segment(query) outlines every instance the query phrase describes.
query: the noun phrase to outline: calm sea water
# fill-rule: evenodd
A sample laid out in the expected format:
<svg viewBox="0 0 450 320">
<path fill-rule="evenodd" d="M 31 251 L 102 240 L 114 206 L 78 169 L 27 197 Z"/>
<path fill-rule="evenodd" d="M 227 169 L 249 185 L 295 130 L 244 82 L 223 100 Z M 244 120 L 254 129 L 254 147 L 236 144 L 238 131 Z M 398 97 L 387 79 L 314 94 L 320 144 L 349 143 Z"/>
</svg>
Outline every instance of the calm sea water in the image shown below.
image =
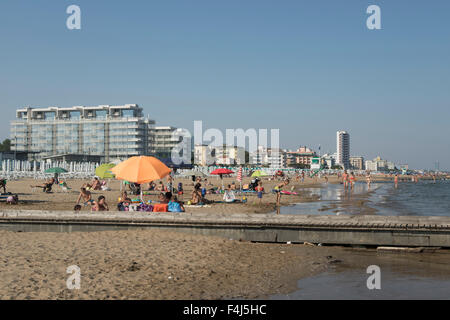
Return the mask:
<svg viewBox="0 0 450 320">
<path fill-rule="evenodd" d="M 328 272 L 311 277 L 299 280 L 297 284 L 298 289 L 290 294 L 273 294 L 270 299 L 291 299 L 296 300 L 319 299 L 415 299 L 450 299 L 450 270 L 448 266 L 450 262 L 450 253 L 445 251 L 433 253 L 411 254 L 383 253 L 370 250 L 357 251 L 350 249 L 345 249 L 349 254 L 342 257 L 342 263 L 330 268 Z M 369 265 L 377 265 L 380 269 L 380 280 L 381 288 L 370 290 L 367 286 L 367 281 L 370 275 L 366 272 Z"/>
<path fill-rule="evenodd" d="M 330 184 L 323 188 L 307 188 L 301 191 L 318 197 L 319 201 L 298 204 L 280 209 L 280 214 L 367 214 L 366 207 L 376 210 L 374 214 L 387 215 L 419 215 L 450 216 L 450 181 L 446 180 L 440 180 L 435 183 L 432 181 L 421 181 L 418 183 L 407 182 L 399 183 L 398 188 L 394 188 L 393 183 L 373 183 L 369 192 L 365 183 L 357 183 L 353 191 L 345 191 L 342 185 Z M 360 206 L 363 201 L 365 206 Z"/>
<path fill-rule="evenodd" d="M 326 273 L 297 281 L 299 290 L 287 295 L 273 295 L 270 299 L 450 299 L 450 254 L 392 254 L 386 254 L 368 251 L 351 254 L 354 260 L 345 267 L 339 267 Z M 280 214 L 330 214 L 334 215 L 345 214 L 355 215 L 360 214 L 367 214 L 367 208 L 370 208 L 370 214 L 388 215 L 393 216 L 399 215 L 434 216 L 450 216 L 450 181 L 421 181 L 417 184 L 410 182 L 402 182 L 396 189 L 392 183 L 373 183 L 369 192 L 365 183 L 357 183 L 352 192 L 345 191 L 342 185 L 330 184 L 323 188 L 307 188 L 301 192 L 318 197 L 318 201 L 280 208 Z M 366 283 L 367 278 L 366 267 L 373 264 L 380 266 L 382 273 L 382 290 L 368 290 Z"/>
</svg>

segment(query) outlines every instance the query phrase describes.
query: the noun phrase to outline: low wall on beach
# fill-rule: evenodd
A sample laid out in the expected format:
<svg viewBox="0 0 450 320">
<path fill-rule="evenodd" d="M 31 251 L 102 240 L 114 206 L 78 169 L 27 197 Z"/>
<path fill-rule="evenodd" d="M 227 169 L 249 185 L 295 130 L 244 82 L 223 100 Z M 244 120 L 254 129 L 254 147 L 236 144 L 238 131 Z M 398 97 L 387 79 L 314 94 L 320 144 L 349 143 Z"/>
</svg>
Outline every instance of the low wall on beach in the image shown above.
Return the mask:
<svg viewBox="0 0 450 320">
<path fill-rule="evenodd" d="M 433 247 L 450 247 L 450 217 L 352 216 L 347 215 L 333 216 L 255 214 L 175 213 L 113 212 L 84 212 L 18 211 L 10 210 L 0 212 L 0 230 L 6 230 L 20 232 L 75 232 L 156 228 L 204 235 L 219 236 L 239 240 L 262 242 L 283 242 L 302 243 L 306 242 L 328 244 L 351 245 Z"/>
</svg>

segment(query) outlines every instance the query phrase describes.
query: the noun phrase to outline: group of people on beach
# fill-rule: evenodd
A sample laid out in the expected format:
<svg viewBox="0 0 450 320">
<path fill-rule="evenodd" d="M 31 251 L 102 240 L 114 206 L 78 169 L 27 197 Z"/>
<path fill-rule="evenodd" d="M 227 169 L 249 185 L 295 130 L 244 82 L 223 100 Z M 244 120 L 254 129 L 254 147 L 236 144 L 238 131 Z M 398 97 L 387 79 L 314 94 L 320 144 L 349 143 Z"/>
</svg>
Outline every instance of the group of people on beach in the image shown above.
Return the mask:
<svg viewBox="0 0 450 320">
<path fill-rule="evenodd" d="M 344 186 L 345 189 L 349 189 L 347 188 L 353 189 L 356 182 L 356 178 L 353 172 L 348 173 L 345 169 L 342 175 L 342 182 Z"/>
<path fill-rule="evenodd" d="M 105 196 L 101 195 L 98 197 L 97 201 L 93 200 L 91 192 L 83 185 L 80 189 L 80 193 L 77 200 L 76 204 L 74 208 L 74 211 L 79 211 L 83 208 L 80 204 L 81 200 L 83 204 L 83 206 L 91 206 L 91 211 L 109 211 L 109 207 L 107 203 L 106 204 L 106 200 Z"/>
</svg>

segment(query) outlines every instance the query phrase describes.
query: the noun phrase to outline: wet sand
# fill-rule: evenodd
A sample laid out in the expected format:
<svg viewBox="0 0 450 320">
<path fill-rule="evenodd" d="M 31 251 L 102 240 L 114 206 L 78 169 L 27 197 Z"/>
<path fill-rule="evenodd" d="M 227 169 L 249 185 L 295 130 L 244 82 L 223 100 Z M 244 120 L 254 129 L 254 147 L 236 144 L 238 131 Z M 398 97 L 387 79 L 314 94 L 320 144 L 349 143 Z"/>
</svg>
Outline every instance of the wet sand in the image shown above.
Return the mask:
<svg viewBox="0 0 450 320">
<path fill-rule="evenodd" d="M 298 289 L 288 294 L 271 295 L 271 299 L 388 299 L 392 300 L 403 299 L 449 299 L 450 287 L 450 250 L 437 250 L 433 252 L 413 253 L 400 252 L 378 251 L 374 249 L 354 249 L 344 248 L 342 262 L 335 264 L 325 272 L 311 277 L 303 278 L 298 281 Z M 380 290 L 368 290 L 367 285 L 367 280 L 373 273 L 367 274 L 367 266 L 375 265 L 380 268 Z"/>
</svg>

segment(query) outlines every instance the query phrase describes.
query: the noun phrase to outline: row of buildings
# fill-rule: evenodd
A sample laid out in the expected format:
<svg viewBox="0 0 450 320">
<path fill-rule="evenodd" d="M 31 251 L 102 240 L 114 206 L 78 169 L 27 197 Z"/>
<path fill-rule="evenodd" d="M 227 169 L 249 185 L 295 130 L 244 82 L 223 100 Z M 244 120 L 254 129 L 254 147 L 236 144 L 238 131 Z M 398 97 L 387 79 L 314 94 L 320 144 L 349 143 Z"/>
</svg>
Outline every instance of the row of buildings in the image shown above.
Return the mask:
<svg viewBox="0 0 450 320">
<path fill-rule="evenodd" d="M 11 130 L 12 152 L 8 156 L 17 159 L 39 160 L 52 159 L 67 161 L 86 161 L 107 162 L 139 155 L 151 155 L 164 159 L 171 158 L 172 149 L 180 143 L 181 139 L 172 134 L 179 129 L 169 126 L 156 126 L 154 120 L 144 116 L 142 108 L 135 104 L 128 104 L 119 106 L 104 105 L 87 107 L 81 106 L 66 108 L 51 107 L 45 108 L 21 108 L 16 111 L 16 119 L 11 122 Z M 304 145 L 296 150 L 288 150 L 258 146 L 256 150 L 248 153 L 243 147 L 229 146 L 212 147 L 208 145 L 190 145 L 193 150 L 191 158 L 196 165 L 241 165 L 246 164 L 268 166 L 278 168 L 286 167 L 309 168 L 313 162 L 320 162 L 321 167 L 377 171 L 386 171 L 395 169 L 394 164 L 379 157 L 373 160 L 364 161 L 363 157 L 350 155 L 350 134 L 345 131 L 338 131 L 336 138 L 336 153 L 320 155 Z"/>
</svg>

